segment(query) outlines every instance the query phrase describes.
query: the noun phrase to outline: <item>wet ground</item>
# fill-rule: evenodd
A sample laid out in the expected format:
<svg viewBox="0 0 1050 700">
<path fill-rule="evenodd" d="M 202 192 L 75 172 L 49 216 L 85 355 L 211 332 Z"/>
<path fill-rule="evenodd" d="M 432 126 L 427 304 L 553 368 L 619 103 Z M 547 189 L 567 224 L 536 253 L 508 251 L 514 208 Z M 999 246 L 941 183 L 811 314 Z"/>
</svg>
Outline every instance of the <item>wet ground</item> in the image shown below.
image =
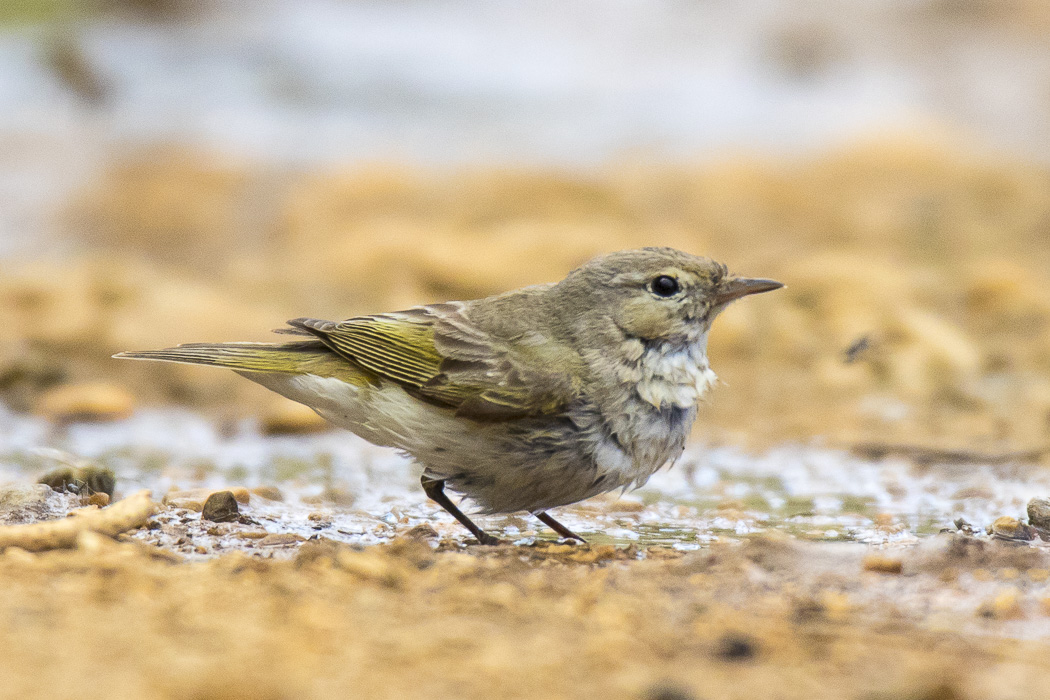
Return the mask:
<svg viewBox="0 0 1050 700">
<path fill-rule="evenodd" d="M 0 667 L 9 697 L 338 697 L 350 692 L 371 697 L 485 697 L 744 698 L 762 694 L 785 698 L 1035 698 L 1050 676 L 1050 548 L 1037 538 L 1019 542 L 991 536 L 987 530 L 1000 515 L 1024 519 L 1027 500 L 1050 493 L 1050 475 L 1033 464 L 933 464 L 895 457 L 872 461 L 818 445 L 786 445 L 754 454 L 735 448 L 692 445 L 677 465 L 626 496 L 599 498 L 558 511 L 561 521 L 589 538 L 587 545 L 560 542 L 528 516 L 478 518 L 507 545 L 480 547 L 452 519 L 425 500 L 410 462 L 343 432 L 274 437 L 248 422 L 226 426 L 179 411 L 141 411 L 125 421 L 57 427 L 40 419 L 5 413 L 0 436 L 3 488 L 0 511 L 8 523 L 55 518 L 82 507 L 82 498 L 28 485 L 49 469 L 107 467 L 117 474 L 117 497 L 146 487 L 159 505 L 147 524 L 117 538 L 81 535 L 72 550 L 32 554 L 16 547 L 0 555 L 0 622 L 18 634 L 2 636 Z M 209 491 L 231 489 L 240 501 L 234 522 L 211 522 L 199 513 Z M 87 687 L 76 680 L 87 676 L 104 685 Z"/>
<path fill-rule="evenodd" d="M 980 455 L 963 464 L 926 464 L 893 455 L 876 462 L 817 445 L 784 445 L 753 454 L 736 447 L 709 447 L 695 442 L 672 469 L 660 471 L 642 488 L 623 495 L 613 494 L 557 510 L 563 522 L 595 544 L 663 546 L 687 552 L 715 542 L 733 542 L 773 530 L 805 540 L 905 547 L 944 529 L 955 530 L 959 518 L 983 531 L 1000 515 L 1024 519 L 1029 499 L 1050 495 L 1050 472 L 1037 463 L 980 464 Z M 266 436 L 250 420 L 223 427 L 186 411 L 142 411 L 124 421 L 56 427 L 42 419 L 6 413 L 0 429 L 0 473 L 8 482 L 24 482 L 65 466 L 112 468 L 122 493 L 148 488 L 156 499 L 202 503 L 208 492 L 238 487 L 251 492 L 244 512 L 258 523 L 257 531 L 324 537 L 351 545 L 382 544 L 417 526 L 431 526 L 438 540 L 461 543 L 469 537 L 455 521 L 426 500 L 419 486 L 419 468 L 392 450 L 376 447 L 342 430 L 302 436 Z M 193 536 L 180 548 L 188 555 L 203 547 L 209 555 L 232 545 L 225 530 L 244 532 L 242 528 L 197 523 L 189 513 L 170 513 L 158 521 L 177 523 L 168 537 L 163 530 L 150 538 L 170 548 L 191 529 Z M 525 516 L 479 516 L 479 522 L 499 537 L 523 545 L 556 538 L 537 521 Z"/>
</svg>

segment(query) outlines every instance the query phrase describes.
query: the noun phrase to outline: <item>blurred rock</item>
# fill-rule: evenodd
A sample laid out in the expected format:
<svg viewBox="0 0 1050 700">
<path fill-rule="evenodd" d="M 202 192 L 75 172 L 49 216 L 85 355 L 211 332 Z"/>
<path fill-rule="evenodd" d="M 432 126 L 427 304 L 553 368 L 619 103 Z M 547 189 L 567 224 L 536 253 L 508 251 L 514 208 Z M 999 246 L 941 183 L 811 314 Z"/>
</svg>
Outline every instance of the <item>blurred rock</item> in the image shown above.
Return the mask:
<svg viewBox="0 0 1050 700">
<path fill-rule="evenodd" d="M 63 385 L 47 391 L 40 398 L 36 407 L 36 412 L 53 422 L 60 423 L 120 420 L 129 417 L 135 411 L 135 399 L 127 390 L 114 385 L 99 382 L 90 383 Z"/>
<path fill-rule="evenodd" d="M 0 524 L 14 524 L 39 521 L 61 516 L 64 510 L 75 506 L 72 499 L 58 497 L 55 491 L 43 484 L 23 485 L 0 485 Z"/>
<path fill-rule="evenodd" d="M 865 571 L 869 571 L 890 574 L 900 574 L 903 570 L 903 562 L 900 558 L 876 554 L 872 554 L 864 557 L 862 566 Z"/>
<path fill-rule="evenodd" d="M 314 505 L 323 505 L 327 504 L 341 506 L 352 506 L 356 500 L 356 495 L 345 488 L 337 486 L 332 486 L 324 489 L 320 495 L 304 497 L 301 499 L 303 503 Z"/>
<path fill-rule="evenodd" d="M 407 538 L 425 540 L 437 539 L 439 535 L 433 527 L 427 523 L 423 523 L 415 526 L 403 533 L 403 537 Z"/>
<path fill-rule="evenodd" d="M 1035 527 L 1050 531 L 1050 499 L 1046 498 L 1032 498 L 1027 505 L 1027 513 L 1030 524 Z"/>
<path fill-rule="evenodd" d="M 992 535 L 1000 539 L 1015 541 L 1029 541 L 1035 539 L 1035 534 L 1032 528 L 1020 522 L 1015 518 L 1008 516 L 1001 516 L 995 520 L 990 530 Z"/>
<path fill-rule="evenodd" d="M 990 600 L 983 603 L 978 607 L 977 614 L 981 616 L 1001 620 L 1023 619 L 1025 615 L 1022 605 L 1022 596 L 1018 590 L 1011 588 L 1000 593 Z"/>
<path fill-rule="evenodd" d="M 750 660 L 757 655 L 757 641 L 749 635 L 741 633 L 728 633 L 719 640 L 715 654 L 719 658 L 725 661 L 737 662 Z"/>
<path fill-rule="evenodd" d="M 307 519 L 308 521 L 314 529 L 323 529 L 329 527 L 333 524 L 333 517 L 331 512 L 325 511 L 313 511 L 308 514 Z"/>
<path fill-rule="evenodd" d="M 105 493 L 92 493 L 81 500 L 87 505 L 92 505 L 100 508 L 108 506 L 111 501 L 111 497 Z"/>
<path fill-rule="evenodd" d="M 280 502 L 284 500 L 284 495 L 276 486 L 260 486 L 250 489 L 250 493 L 267 500 Z"/>
</svg>

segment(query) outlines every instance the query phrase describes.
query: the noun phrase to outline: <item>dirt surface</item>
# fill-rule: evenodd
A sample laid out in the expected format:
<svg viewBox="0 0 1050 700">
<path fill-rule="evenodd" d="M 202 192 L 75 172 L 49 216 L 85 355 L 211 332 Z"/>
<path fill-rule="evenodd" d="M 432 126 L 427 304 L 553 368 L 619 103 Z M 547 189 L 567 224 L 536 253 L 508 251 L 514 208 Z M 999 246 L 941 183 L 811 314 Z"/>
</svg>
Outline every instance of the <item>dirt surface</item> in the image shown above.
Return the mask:
<svg viewBox="0 0 1050 700">
<path fill-rule="evenodd" d="M 353 171 L 276 172 L 186 151 L 146 152 L 126 160 L 62 208 L 67 234 L 53 240 L 53 259 L 5 262 L 0 282 L 0 393 L 11 410 L 0 425 L 0 507 L 7 525 L 63 518 L 82 501 L 29 485 L 53 469 L 113 468 L 117 499 L 143 487 L 165 503 L 146 526 L 117 537 L 81 534 L 72 549 L 34 554 L 9 546 L 0 558 L 0 697 L 103 698 L 497 697 L 950 699 L 1039 697 L 1050 679 L 1050 563 L 1044 542 L 1027 529 L 1025 503 L 1050 493 L 1044 448 L 1050 440 L 1050 170 L 961 149 L 901 141 L 874 143 L 806 159 L 771 163 L 738 158 L 700 168 L 614 168 L 581 176 L 548 171 L 424 172 L 374 166 Z M 338 317 L 491 293 L 558 278 L 594 253 L 656 243 L 711 255 L 743 274 L 780 278 L 789 288 L 742 303 L 719 318 L 711 336 L 712 365 L 724 381 L 704 408 L 688 459 L 628 500 L 596 499 L 558 515 L 592 539 L 590 546 L 560 545 L 532 521 L 514 516 L 484 522 L 513 545 L 480 548 L 422 498 L 409 464 L 367 447 L 230 373 L 198 368 L 118 363 L 110 353 L 194 341 L 264 339 L 288 317 Z M 210 417 L 184 419 L 149 408 L 176 405 Z M 209 491 L 229 488 L 233 498 L 216 499 L 202 522 Z"/>
<path fill-rule="evenodd" d="M 1050 675 L 1046 644 L 1002 638 L 1020 618 L 1046 614 L 1047 555 L 951 539 L 904 557 L 903 575 L 863 571 L 858 551 L 795 545 L 775 538 L 687 555 L 669 550 L 558 545 L 437 550 L 412 539 L 358 551 L 319 541 L 263 559 L 237 554 L 192 564 L 140 545 L 89 540 L 76 551 L 34 555 L 9 550 L 0 560 L 2 643 L 0 669 L 5 697 L 148 698 L 506 697 L 711 698 L 1038 698 Z M 1002 587 L 979 613 L 961 614 L 952 603 L 981 581 Z"/>
</svg>

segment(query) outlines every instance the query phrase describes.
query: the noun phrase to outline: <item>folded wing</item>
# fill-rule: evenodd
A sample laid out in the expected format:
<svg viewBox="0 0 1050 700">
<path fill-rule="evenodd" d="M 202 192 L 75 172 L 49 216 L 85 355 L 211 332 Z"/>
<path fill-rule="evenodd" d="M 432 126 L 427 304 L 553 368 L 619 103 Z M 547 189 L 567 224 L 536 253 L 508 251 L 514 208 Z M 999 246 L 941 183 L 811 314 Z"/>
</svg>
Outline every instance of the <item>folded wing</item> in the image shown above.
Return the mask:
<svg viewBox="0 0 1050 700">
<path fill-rule="evenodd" d="M 374 374 L 396 382 L 421 399 L 455 408 L 458 414 L 481 420 L 500 420 L 537 415 L 549 415 L 559 412 L 575 398 L 579 388 L 571 373 L 565 371 L 564 363 L 572 358 L 556 358 L 550 344 L 521 342 L 517 339 L 496 338 L 469 321 L 462 303 L 448 303 L 414 308 L 406 311 L 358 317 L 339 322 L 302 318 L 288 322 L 292 328 L 312 334 L 333 351 Z"/>
</svg>

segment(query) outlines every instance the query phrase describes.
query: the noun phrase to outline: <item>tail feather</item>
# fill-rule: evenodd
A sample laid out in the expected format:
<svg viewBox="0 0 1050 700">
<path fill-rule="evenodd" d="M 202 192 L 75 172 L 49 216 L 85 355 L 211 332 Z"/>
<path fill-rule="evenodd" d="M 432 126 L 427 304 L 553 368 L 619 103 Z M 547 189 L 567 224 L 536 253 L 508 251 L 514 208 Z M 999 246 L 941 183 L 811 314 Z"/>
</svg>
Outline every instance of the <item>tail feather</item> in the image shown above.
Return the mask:
<svg viewBox="0 0 1050 700">
<path fill-rule="evenodd" d="M 114 358 L 164 361 L 169 362 L 215 366 L 250 372 L 308 373 L 312 366 L 329 358 L 331 354 L 320 340 L 284 344 L 252 343 L 200 343 L 186 344 L 167 349 L 117 353 Z"/>
</svg>

